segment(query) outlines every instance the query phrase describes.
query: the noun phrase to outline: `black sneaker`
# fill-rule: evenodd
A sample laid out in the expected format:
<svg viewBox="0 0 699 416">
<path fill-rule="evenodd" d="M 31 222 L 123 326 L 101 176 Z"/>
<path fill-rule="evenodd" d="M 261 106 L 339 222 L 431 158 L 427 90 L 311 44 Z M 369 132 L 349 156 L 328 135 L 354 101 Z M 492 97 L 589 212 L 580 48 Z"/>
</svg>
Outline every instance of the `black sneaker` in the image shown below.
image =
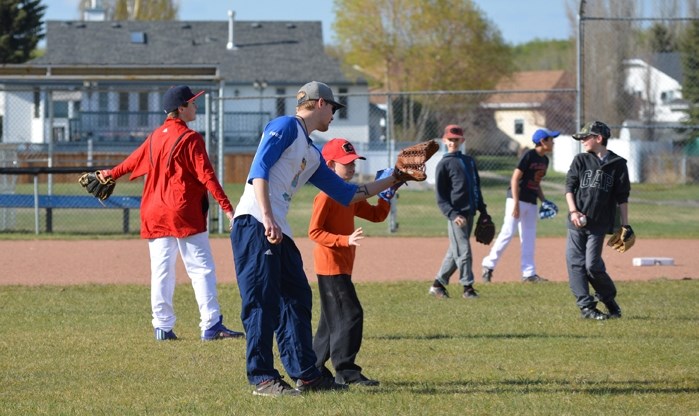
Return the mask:
<svg viewBox="0 0 699 416">
<path fill-rule="evenodd" d="M 379 381 L 368 378 L 361 373 L 358 378 L 353 380 L 347 380 L 343 378 L 343 376 L 338 374 L 335 378 L 335 381 L 340 384 L 355 385 L 365 386 L 370 387 L 377 386 L 381 385 Z"/>
<path fill-rule="evenodd" d="M 483 267 L 482 270 L 482 279 L 484 283 L 490 283 L 492 278 L 493 273 L 493 269 L 487 268 L 488 267 Z"/>
<path fill-rule="evenodd" d="M 547 282 L 548 280 L 536 274 L 535 275 L 527 277 L 522 277 L 522 281 L 526 283 L 534 283 Z"/>
<path fill-rule="evenodd" d="M 253 395 L 270 397 L 291 396 L 297 396 L 301 394 L 301 392 L 294 388 L 280 377 L 272 379 L 257 384 L 255 390 L 252 391 Z"/>
<path fill-rule="evenodd" d="M 604 302 L 604 304 L 608 311 L 608 318 L 611 319 L 618 319 L 622 317 L 622 313 L 621 309 L 617 303 L 613 300 L 608 302 Z"/>
<path fill-rule="evenodd" d="M 435 298 L 442 299 L 449 298 L 449 295 L 447 289 L 442 286 L 431 286 L 428 292 L 428 294 L 434 296 Z"/>
<path fill-rule="evenodd" d="M 464 291 L 462 297 L 466 299 L 472 299 L 480 297 L 473 287 L 469 285 L 470 286 L 464 286 Z"/>
<path fill-rule="evenodd" d="M 329 377 L 325 376 L 320 376 L 310 381 L 306 381 L 299 379 L 296 384 L 296 389 L 302 393 L 317 391 L 340 391 L 347 390 L 348 386 L 344 384 L 340 384 L 335 382 L 334 378 Z"/>
<path fill-rule="evenodd" d="M 581 308 L 581 317 L 584 319 L 600 320 L 604 320 L 608 319 L 608 315 L 605 314 L 594 307 L 584 307 L 586 308 Z"/>
</svg>

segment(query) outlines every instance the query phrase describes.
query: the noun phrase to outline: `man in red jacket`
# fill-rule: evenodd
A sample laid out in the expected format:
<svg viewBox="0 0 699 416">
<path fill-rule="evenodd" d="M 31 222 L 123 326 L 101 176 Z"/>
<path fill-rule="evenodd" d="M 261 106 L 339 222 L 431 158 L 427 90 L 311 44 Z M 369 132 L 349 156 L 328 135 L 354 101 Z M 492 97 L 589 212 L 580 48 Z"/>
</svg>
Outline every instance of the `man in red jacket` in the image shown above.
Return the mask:
<svg viewBox="0 0 699 416">
<path fill-rule="evenodd" d="M 234 209 L 217 179 L 207 154 L 202 136 L 197 132 L 188 128 L 187 123 L 195 120 L 197 107 L 195 101 L 204 91 L 194 95 L 188 86 L 177 86 L 166 91 L 163 97 L 164 110 L 167 115 L 165 122 L 151 133 L 144 143 L 122 162 L 111 170 L 102 171 L 103 176 L 116 179 L 131 172 L 130 180 L 146 175 L 141 204 L 141 238 L 148 239 L 151 264 L 151 287 L 152 321 L 156 340 L 177 340 L 173 329 L 176 319 L 173 307 L 173 297 L 176 283 L 175 268 L 178 251 L 182 259 L 193 286 L 201 317 L 200 327 L 203 340 L 244 337 L 243 333 L 230 330 L 224 326 L 217 297 L 215 266 L 209 242 L 207 229 L 208 197 L 207 191 L 211 193 L 223 210 L 228 219 L 232 221 Z"/>
</svg>

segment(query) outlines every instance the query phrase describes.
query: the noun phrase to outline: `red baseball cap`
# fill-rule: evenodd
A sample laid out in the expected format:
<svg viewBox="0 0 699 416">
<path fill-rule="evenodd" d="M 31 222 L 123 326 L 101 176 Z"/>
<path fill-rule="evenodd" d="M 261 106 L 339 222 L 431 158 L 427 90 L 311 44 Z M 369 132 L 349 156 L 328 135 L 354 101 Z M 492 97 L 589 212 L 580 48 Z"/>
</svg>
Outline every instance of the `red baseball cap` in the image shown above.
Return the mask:
<svg viewBox="0 0 699 416">
<path fill-rule="evenodd" d="M 446 139 L 456 138 L 460 139 L 464 139 L 464 135 L 463 130 L 459 125 L 452 124 L 445 127 L 443 138 Z"/>
<path fill-rule="evenodd" d="M 358 155 L 357 154 L 353 145 L 345 139 L 341 138 L 334 138 L 325 144 L 322 150 L 322 154 L 325 160 L 328 161 L 332 160 L 342 164 L 347 164 L 357 159 L 366 160 L 366 158 Z"/>
</svg>

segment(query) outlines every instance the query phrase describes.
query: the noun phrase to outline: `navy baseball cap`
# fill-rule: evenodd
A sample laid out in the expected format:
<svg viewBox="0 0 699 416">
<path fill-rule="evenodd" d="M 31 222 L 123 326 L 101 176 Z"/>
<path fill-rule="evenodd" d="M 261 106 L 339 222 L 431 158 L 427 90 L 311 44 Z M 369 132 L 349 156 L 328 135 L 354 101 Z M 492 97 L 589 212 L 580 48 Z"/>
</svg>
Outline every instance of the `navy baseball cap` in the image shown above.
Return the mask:
<svg viewBox="0 0 699 416">
<path fill-rule="evenodd" d="M 170 113 L 178 109 L 178 108 L 186 103 L 193 101 L 204 93 L 204 90 L 194 95 L 188 86 L 180 85 L 182 86 L 176 86 L 169 89 L 163 94 L 163 108 L 166 113 Z"/>
<path fill-rule="evenodd" d="M 532 137 L 532 139 L 533 143 L 538 144 L 543 140 L 549 137 L 554 138 L 559 136 L 561 132 L 557 131 L 554 131 L 546 129 L 540 129 L 536 130 Z"/>
<path fill-rule="evenodd" d="M 588 123 L 577 133 L 571 136 L 576 140 L 580 140 L 591 135 L 599 135 L 608 140 L 611 135 L 610 129 L 605 123 L 598 121 L 593 121 Z"/>
</svg>

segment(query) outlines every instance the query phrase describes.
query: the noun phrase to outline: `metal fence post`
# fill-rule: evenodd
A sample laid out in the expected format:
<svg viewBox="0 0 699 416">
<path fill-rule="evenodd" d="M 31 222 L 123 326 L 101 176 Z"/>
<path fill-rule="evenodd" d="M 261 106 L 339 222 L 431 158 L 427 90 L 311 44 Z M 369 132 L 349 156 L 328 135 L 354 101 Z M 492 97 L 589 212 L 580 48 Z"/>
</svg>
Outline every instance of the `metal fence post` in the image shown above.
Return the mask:
<svg viewBox="0 0 699 416">
<path fill-rule="evenodd" d="M 47 165 L 49 168 L 53 167 L 54 149 L 54 113 L 53 94 L 53 90 L 49 89 L 47 92 L 47 96 L 48 114 L 49 119 L 48 134 L 48 161 Z M 53 178 L 52 174 L 48 174 L 48 185 L 47 194 L 52 196 L 53 186 Z"/>
<path fill-rule="evenodd" d="M 222 80 L 219 91 L 218 102 L 218 176 L 219 180 L 222 185 L 225 183 L 224 172 L 224 98 L 224 83 Z M 219 204 L 218 211 L 218 233 L 223 233 L 223 219 L 225 216 L 222 209 Z"/>
<path fill-rule="evenodd" d="M 204 95 L 205 103 L 205 112 L 204 116 L 205 120 L 205 135 L 204 139 L 205 143 L 205 148 L 207 155 L 210 159 L 211 124 L 211 96 L 208 92 Z M 208 218 L 208 224 L 207 228 L 210 229 L 212 225 L 211 210 L 209 210 L 207 218 Z"/>
<path fill-rule="evenodd" d="M 34 174 L 33 180 L 34 188 L 33 186 L 34 196 L 34 216 L 35 234 L 39 235 L 39 202 L 38 179 L 38 174 Z"/>
<path fill-rule="evenodd" d="M 387 106 L 386 109 L 386 131 L 387 161 L 387 166 L 393 166 L 393 149 L 394 145 L 393 138 L 393 123 L 392 96 L 389 90 L 386 97 Z M 389 214 L 388 229 L 389 233 L 395 233 L 397 230 L 397 194 L 396 197 L 391 200 L 391 209 Z"/>
<path fill-rule="evenodd" d="M 210 147 L 212 127 L 211 125 L 212 121 L 212 116 L 211 111 L 212 101 L 210 93 L 206 93 L 204 97 L 205 97 L 205 146 L 208 156 L 210 153 Z"/>
</svg>

